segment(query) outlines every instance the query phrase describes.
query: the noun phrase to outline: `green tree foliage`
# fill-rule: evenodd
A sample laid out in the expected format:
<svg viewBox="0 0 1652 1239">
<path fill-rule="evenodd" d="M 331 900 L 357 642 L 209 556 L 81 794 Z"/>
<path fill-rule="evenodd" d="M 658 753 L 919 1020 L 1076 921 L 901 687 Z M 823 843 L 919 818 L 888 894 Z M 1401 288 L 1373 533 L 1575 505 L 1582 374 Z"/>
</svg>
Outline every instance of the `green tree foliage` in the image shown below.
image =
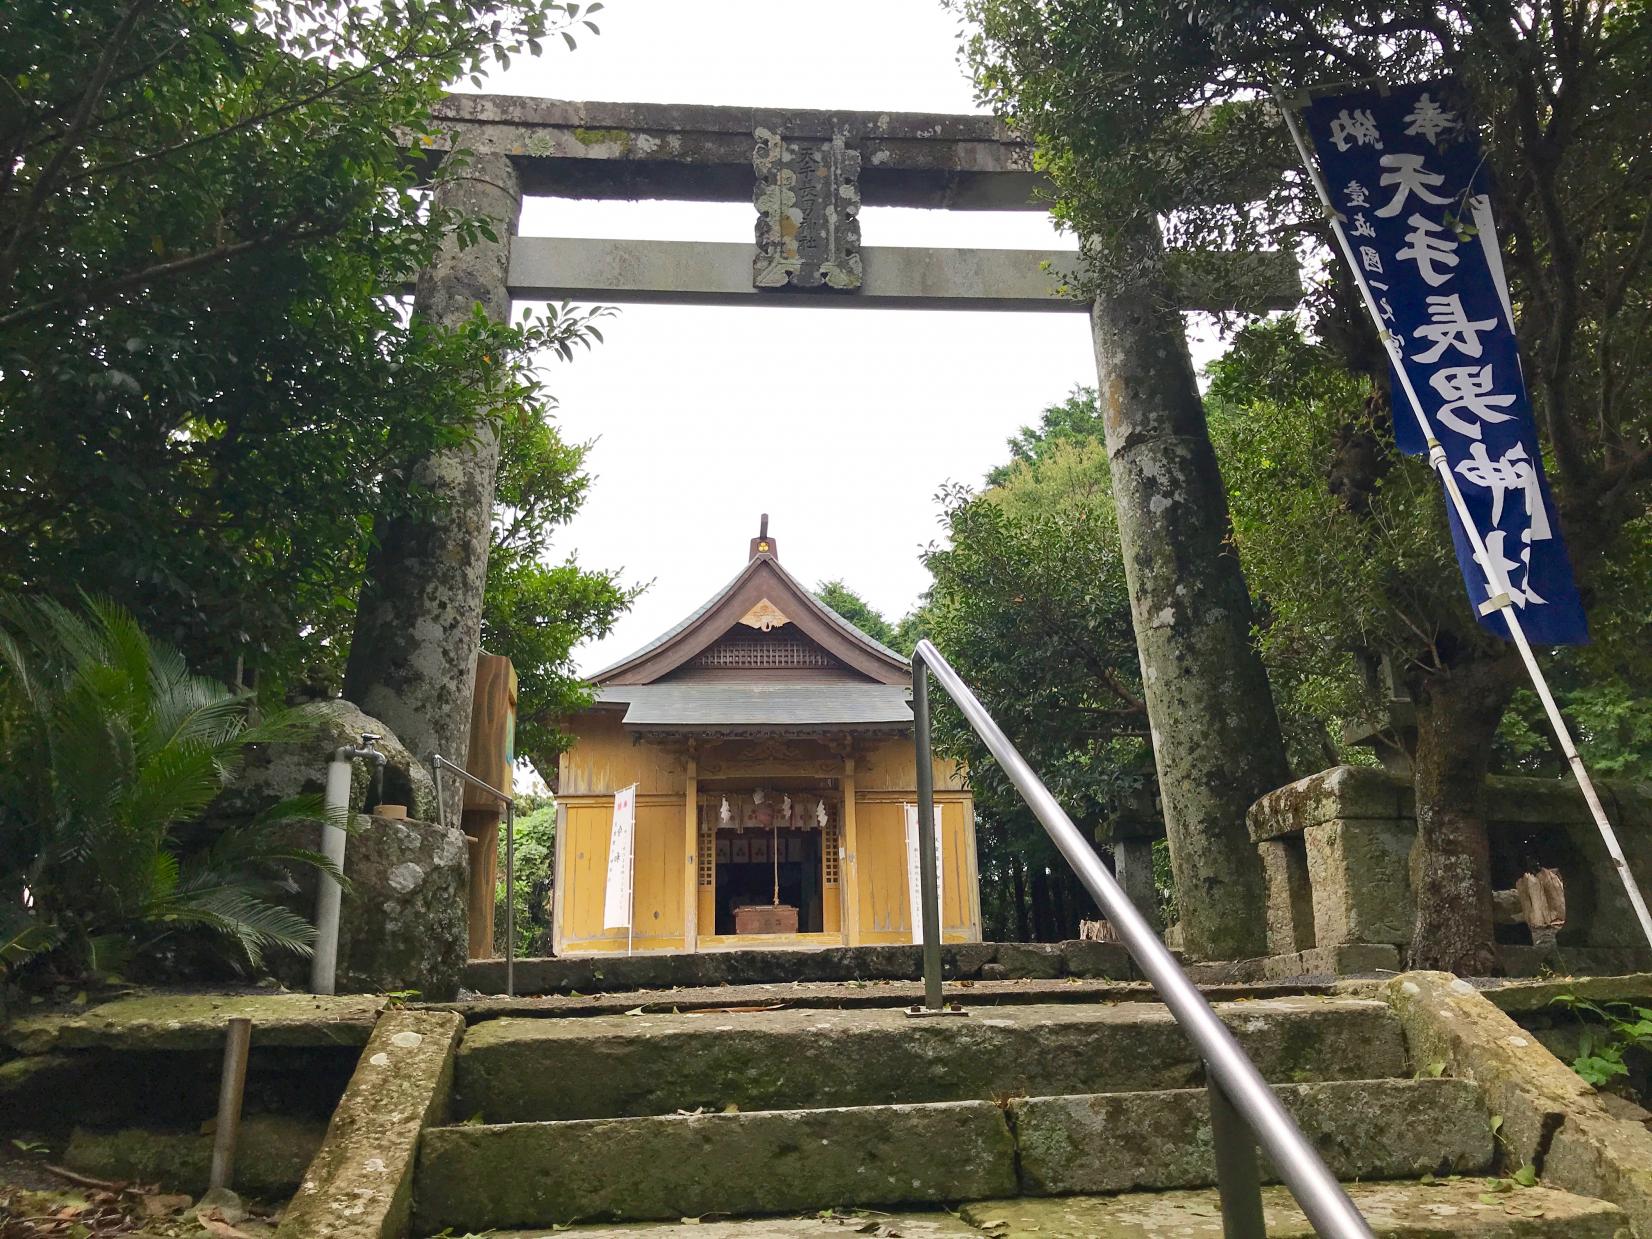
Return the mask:
<svg viewBox="0 0 1652 1239">
<path fill-rule="evenodd" d="M 967 43 L 981 96 L 1026 131 L 1056 188 L 1055 213 L 1084 236 L 1088 280 L 1104 279 L 1130 257 L 1125 240 L 1149 219 L 1163 218 L 1172 243 L 1289 244 L 1309 240 L 1328 256 L 1326 224 L 1265 97 L 1271 86 L 1289 92 L 1378 76 L 1399 83 L 1455 72 L 1473 97 L 1497 186 L 1494 198 L 1525 363 L 1564 527 L 1588 603 L 1603 597 L 1646 510 L 1652 475 L 1652 408 L 1640 370 L 1652 339 L 1652 246 L 1647 245 L 1652 164 L 1643 124 L 1652 96 L 1652 9 L 1600 0 L 1536 11 L 1513 4 L 1413 3 L 1376 9 L 1333 0 L 1301 6 L 1240 0 L 1141 7 L 1109 0 L 961 0 L 973 28 Z M 1375 575 L 1400 567 L 1394 614 L 1363 614 L 1380 641 L 1403 617 L 1427 619 L 1402 667 L 1418 709 L 1419 897 L 1413 963 L 1478 970 L 1492 962 L 1487 843 L 1477 796 L 1500 718 L 1520 679 L 1508 647 L 1471 630 L 1460 590 L 1450 598 L 1437 572 L 1443 540 L 1406 524 L 1361 537 L 1410 540 L 1391 560 L 1330 553 L 1353 578 L 1320 581 L 1324 595 L 1363 598 Z M 1383 466 L 1392 431 L 1385 400 L 1347 409 L 1337 459 L 1319 461 L 1337 503 L 1372 522 L 1408 511 L 1405 496 L 1374 495 L 1379 484 L 1423 497 L 1413 470 Z M 1384 355 L 1338 265 L 1311 301 L 1317 338 L 1334 350 L 1338 365 L 1386 383 Z"/>
<path fill-rule="evenodd" d="M 571 653 L 581 641 L 606 635 L 639 591 L 621 586 L 615 575 L 581 568 L 571 556 L 558 564 L 544 562 L 553 531 L 572 517 L 584 499 L 590 482 L 582 467 L 588 445 L 565 443 L 537 408 L 520 403 L 507 411 L 502 428 L 495 508 L 482 626 L 482 648 L 510 656 L 518 678 L 516 753 L 542 770 L 552 770 L 568 739 L 558 722 L 590 704 L 591 690 L 577 674 Z"/>
<path fill-rule="evenodd" d="M 873 639 L 894 649 L 898 638 L 897 628 L 860 595 L 848 587 L 841 578 L 819 583 L 813 594 L 817 599 Z"/>
<path fill-rule="evenodd" d="M 552 947 L 551 917 L 554 877 L 554 854 L 557 808 L 554 799 L 548 798 L 541 802 L 519 801 L 515 829 L 515 886 L 514 921 L 517 956 L 550 955 Z M 495 940 L 501 942 L 505 933 L 507 897 L 505 837 L 501 829 L 497 855 L 497 881 L 495 919 Z"/>
<path fill-rule="evenodd" d="M 929 633 L 1072 816 L 1104 838 L 1113 817 L 1140 813 L 1155 791 L 1151 749 L 1106 458 L 1093 391 L 1081 388 L 1010 442 L 1014 461 L 991 475 L 998 482 L 979 493 L 958 484 L 942 489 L 944 539 L 924 554 L 934 580 L 925 612 Z M 960 716 L 942 701 L 936 715 L 937 747 L 968 766 L 978 814 L 985 915 L 996 931 L 1023 936 L 1072 936 L 1080 913 L 1090 909 L 1039 826 Z"/>
<path fill-rule="evenodd" d="M 279 881 L 293 865 L 321 867 L 335 881 L 340 877 L 324 857 L 284 842 L 279 828 L 288 819 L 320 816 L 319 797 L 285 802 L 253 820 L 192 841 L 181 832 L 222 790 L 248 744 L 292 732 L 297 723 L 276 717 L 250 729 L 246 701 L 217 682 L 190 675 L 180 655 L 149 639 L 131 616 L 114 605 L 95 601 L 78 613 L 51 601 L 28 602 L 0 595 L 0 967 L 9 974 L 45 952 L 69 975 L 115 972 L 137 957 L 179 952 L 191 937 L 213 939 L 237 961 L 256 968 L 265 949 L 308 954 L 314 934 L 310 924 L 275 901 Z"/>
<path fill-rule="evenodd" d="M 408 462 L 466 435 L 485 416 L 505 419 L 507 500 L 527 514 L 500 532 L 502 558 L 488 595 L 491 647 L 516 660 L 528 710 L 528 743 L 548 746 L 546 722 L 567 690 L 569 630 L 600 631 L 623 600 L 609 577 L 539 564 L 548 532 L 583 493 L 579 451 L 560 443 L 543 418 L 549 406 L 533 357 L 571 357 L 571 346 L 595 338 L 594 313 L 561 307 L 511 327 L 476 318 L 453 330 L 407 315 L 397 296 L 450 230 L 474 240 L 490 226 L 432 208 L 425 187 L 462 165 L 422 166 L 404 151 L 404 135 L 432 133 L 430 109 L 446 83 L 530 52 L 600 8 L 535 0 L 96 0 L 70 7 L 24 0 L 0 15 L 0 262 L 0 584 L 65 600 L 93 581 L 201 667 L 256 680 L 265 700 L 334 690 L 375 518 L 426 500 L 408 482 Z"/>
</svg>

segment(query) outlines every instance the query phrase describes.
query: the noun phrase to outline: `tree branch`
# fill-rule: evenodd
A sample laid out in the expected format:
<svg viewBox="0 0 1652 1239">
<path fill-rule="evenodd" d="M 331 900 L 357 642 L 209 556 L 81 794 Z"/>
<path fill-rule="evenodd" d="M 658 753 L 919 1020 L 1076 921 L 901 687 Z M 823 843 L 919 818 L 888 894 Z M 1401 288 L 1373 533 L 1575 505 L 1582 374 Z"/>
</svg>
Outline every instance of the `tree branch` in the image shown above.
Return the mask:
<svg viewBox="0 0 1652 1239">
<path fill-rule="evenodd" d="M 336 232 L 342 224 L 333 222 L 306 228 L 281 229 L 245 240 L 158 264 L 86 287 L 67 291 L 0 316 L 0 327 L 8 327 L 62 305 L 91 302 L 110 294 L 214 265 L 267 246 L 316 239 Z"/>
<path fill-rule="evenodd" d="M 82 97 L 57 149 L 45 165 L 36 181 L 29 199 L 13 227 L 12 235 L 0 259 L 0 285 L 9 285 L 15 273 L 22 242 L 31 230 L 63 167 L 76 147 L 76 142 L 88 125 L 112 74 L 116 60 L 130 38 L 133 29 L 143 13 L 156 0 L 132 0 L 113 31 L 89 79 Z"/>
</svg>

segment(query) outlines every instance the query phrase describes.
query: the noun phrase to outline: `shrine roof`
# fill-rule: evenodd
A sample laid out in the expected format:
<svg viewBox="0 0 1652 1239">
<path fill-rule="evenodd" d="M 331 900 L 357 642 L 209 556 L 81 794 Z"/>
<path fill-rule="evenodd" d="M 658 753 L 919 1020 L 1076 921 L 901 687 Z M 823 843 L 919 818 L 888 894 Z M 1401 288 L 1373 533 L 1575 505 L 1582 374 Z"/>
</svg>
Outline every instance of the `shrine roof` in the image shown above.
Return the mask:
<svg viewBox="0 0 1652 1239">
<path fill-rule="evenodd" d="M 774 540 L 767 535 L 766 517 L 760 535 L 752 540 L 749 562 L 737 575 L 691 614 L 630 655 L 592 675 L 591 682 L 599 686 L 652 684 L 687 662 L 719 638 L 741 626 L 791 625 L 849 669 L 877 685 L 905 687 L 910 685 L 910 660 L 871 637 L 818 599 L 779 564 Z M 790 686 L 798 691 L 819 692 L 820 686 Z"/>
<path fill-rule="evenodd" d="M 842 728 L 903 729 L 912 725 L 909 691 L 905 686 L 871 683 L 728 684 L 689 682 L 607 686 L 597 690 L 598 704 L 626 704 L 624 727 L 634 730 L 673 730 L 699 728 Z"/>
</svg>

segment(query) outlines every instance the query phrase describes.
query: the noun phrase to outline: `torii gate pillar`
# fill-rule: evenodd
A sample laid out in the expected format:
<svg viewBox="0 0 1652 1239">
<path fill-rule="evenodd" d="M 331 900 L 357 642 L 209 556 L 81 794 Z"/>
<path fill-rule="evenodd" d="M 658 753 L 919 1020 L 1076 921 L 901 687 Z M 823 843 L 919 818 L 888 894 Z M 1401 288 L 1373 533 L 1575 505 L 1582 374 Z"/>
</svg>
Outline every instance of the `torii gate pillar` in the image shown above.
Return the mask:
<svg viewBox="0 0 1652 1239">
<path fill-rule="evenodd" d="M 1225 492 L 1207 429 L 1182 320 L 1157 261 L 1128 265 L 1147 274 L 1097 295 L 1091 310 L 1102 414 L 1120 537 L 1186 951 L 1199 959 L 1245 959 L 1265 954 L 1265 887 L 1259 857 L 1248 836 L 1245 813 L 1253 802 L 1291 779 L 1265 670 L 1250 640 L 1252 614 L 1247 589 L 1231 541 Z M 1142 242 L 1150 259 L 1163 261 L 1155 225 Z"/>
</svg>

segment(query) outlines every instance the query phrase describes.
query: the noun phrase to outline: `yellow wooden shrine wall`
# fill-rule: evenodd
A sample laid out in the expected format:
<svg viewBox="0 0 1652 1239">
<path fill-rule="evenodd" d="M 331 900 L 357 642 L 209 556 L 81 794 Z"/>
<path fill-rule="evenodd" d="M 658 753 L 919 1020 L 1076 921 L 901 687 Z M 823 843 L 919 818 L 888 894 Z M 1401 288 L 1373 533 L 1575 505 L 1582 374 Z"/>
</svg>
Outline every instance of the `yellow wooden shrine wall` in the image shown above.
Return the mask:
<svg viewBox="0 0 1652 1239">
<path fill-rule="evenodd" d="M 561 757 L 558 796 L 561 821 L 556 843 L 555 937 L 558 953 L 573 954 L 627 950 L 627 930 L 603 927 L 607 861 L 614 791 L 638 784 L 635 890 L 636 924 L 630 946 L 635 951 L 672 951 L 685 949 L 684 902 L 694 856 L 687 831 L 689 758 L 655 743 L 634 743 L 613 713 L 584 715 L 576 721 L 577 742 Z M 823 886 L 823 935 L 805 936 L 817 944 L 851 940 L 856 943 L 911 942 L 903 805 L 915 799 L 915 755 L 909 738 L 856 742 L 852 772 L 820 742 L 791 745 L 797 757 L 788 760 L 773 743 L 707 749 L 699 764 L 703 777 L 833 777 L 843 791 L 853 779 L 854 856 L 840 867 L 842 884 Z M 960 771 L 950 761 L 935 761 L 936 801 L 942 812 L 943 936 L 946 941 L 974 941 L 981 936 L 973 806 Z M 709 936 L 712 887 L 695 885 L 697 938 Z M 847 844 L 848 820 L 839 824 L 840 840 Z M 844 904 L 853 877 L 852 907 Z M 739 944 L 762 944 L 757 937 Z"/>
</svg>

